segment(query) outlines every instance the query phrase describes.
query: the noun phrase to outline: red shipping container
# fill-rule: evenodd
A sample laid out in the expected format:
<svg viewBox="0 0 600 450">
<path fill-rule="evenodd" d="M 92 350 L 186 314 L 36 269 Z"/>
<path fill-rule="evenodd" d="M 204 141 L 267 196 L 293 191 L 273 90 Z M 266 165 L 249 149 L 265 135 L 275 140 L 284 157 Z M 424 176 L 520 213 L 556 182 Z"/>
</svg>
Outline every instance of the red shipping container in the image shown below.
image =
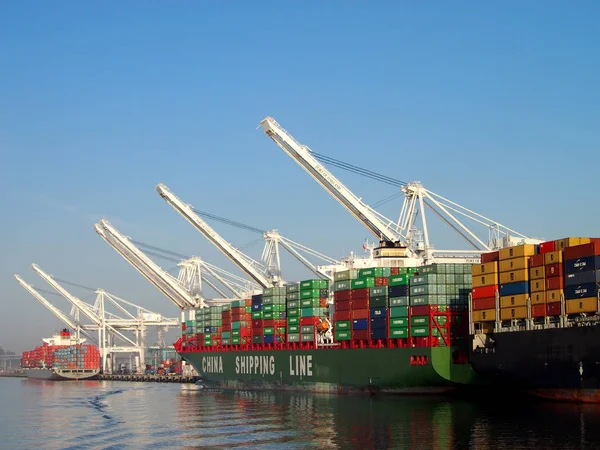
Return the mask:
<svg viewBox="0 0 600 450">
<path fill-rule="evenodd" d="M 252 321 L 252 327 L 255 328 L 262 328 L 263 326 L 263 319 L 255 319 L 253 320 Z"/>
<path fill-rule="evenodd" d="M 564 260 L 567 260 L 581 258 L 589 256 L 593 256 L 600 255 L 600 239 L 593 238 L 591 243 L 584 244 L 571 247 L 564 248 Z"/>
<path fill-rule="evenodd" d="M 356 309 L 368 309 L 369 307 L 369 299 L 365 299 L 355 300 L 353 299 L 351 302 L 351 307 L 353 310 Z"/>
<path fill-rule="evenodd" d="M 387 277 L 376 277 L 375 280 L 375 286 L 388 286 L 389 284 L 389 278 Z"/>
<path fill-rule="evenodd" d="M 545 266 L 545 277 L 547 278 L 559 276 L 563 276 L 563 264 L 561 263 L 554 263 Z"/>
<path fill-rule="evenodd" d="M 555 251 L 555 241 L 547 241 L 549 242 L 544 242 L 539 245 L 540 253 L 540 254 L 544 254 L 550 252 Z"/>
<path fill-rule="evenodd" d="M 395 276 L 400 275 L 400 268 L 398 267 L 391 267 L 391 276 Z"/>
<path fill-rule="evenodd" d="M 285 319 L 277 319 L 275 320 L 274 321 L 274 326 L 279 327 L 287 326 L 287 320 Z"/>
<path fill-rule="evenodd" d="M 410 314 L 413 316 L 420 316 L 429 315 L 431 310 L 431 309 L 430 305 L 422 305 L 418 306 L 414 306 L 410 307 Z"/>
<path fill-rule="evenodd" d="M 496 252 L 483 253 L 481 256 L 481 263 L 484 264 L 489 262 L 498 261 L 499 261 L 499 251 L 494 251 Z"/>
<path fill-rule="evenodd" d="M 245 320 L 243 321 L 250 322 L 252 321 L 252 313 L 246 313 L 245 318 Z"/>
<path fill-rule="evenodd" d="M 352 312 L 352 318 L 355 319 L 368 319 L 369 317 L 369 309 L 353 309 Z"/>
<path fill-rule="evenodd" d="M 564 289 L 564 278 L 561 276 L 557 277 L 552 277 L 545 280 L 546 288 L 546 290 L 563 289 Z"/>
<path fill-rule="evenodd" d="M 245 307 L 235 307 L 231 309 L 232 314 L 245 314 Z"/>
<path fill-rule="evenodd" d="M 340 291 L 334 292 L 334 303 L 338 302 L 339 301 L 346 301 L 351 299 L 351 295 L 352 291 L 348 290 L 344 291 Z"/>
<path fill-rule="evenodd" d="M 300 324 L 301 326 L 305 326 L 314 325 L 315 323 L 315 317 L 304 317 L 300 319 Z"/>
<path fill-rule="evenodd" d="M 274 319 L 263 319 L 263 324 L 262 322 L 263 327 L 273 327 L 275 326 L 275 322 Z"/>
<path fill-rule="evenodd" d="M 335 303 L 335 308 L 334 306 L 335 311 L 343 311 L 350 310 L 351 308 L 351 301 L 347 300 L 348 301 L 340 301 Z"/>
<path fill-rule="evenodd" d="M 352 339 L 359 340 L 368 340 L 370 339 L 370 335 L 369 330 L 352 330 L 351 335 Z"/>
<path fill-rule="evenodd" d="M 363 288 L 359 289 L 355 289 L 351 291 L 351 299 L 353 300 L 357 299 L 355 300 L 369 299 L 370 295 L 370 289 L 368 288 Z"/>
<path fill-rule="evenodd" d="M 529 261 L 529 266 L 532 267 L 539 267 L 544 265 L 544 255 L 542 254 L 536 254 L 538 255 L 534 255 L 530 256 Z"/>
<path fill-rule="evenodd" d="M 496 301 L 495 297 L 485 297 L 487 298 L 483 298 L 473 299 L 472 303 L 472 307 L 474 311 L 484 310 L 489 309 L 495 309 L 496 305 Z"/>
<path fill-rule="evenodd" d="M 546 311 L 548 316 L 559 316 L 561 313 L 561 302 L 554 302 L 550 303 L 546 303 Z"/>
<path fill-rule="evenodd" d="M 240 331 L 239 335 L 241 336 L 239 337 L 244 337 L 251 336 L 251 329 L 247 327 L 243 327 L 238 331 Z"/>
<path fill-rule="evenodd" d="M 472 298 L 475 299 L 490 297 L 495 297 L 496 290 L 498 289 L 498 285 L 492 285 L 490 286 L 486 286 L 482 287 L 472 288 Z"/>
<path fill-rule="evenodd" d="M 232 317 L 231 321 L 234 322 L 238 322 L 243 321 L 242 317 L 246 318 L 245 317 L 245 313 L 243 316 L 240 314 L 233 314 Z"/>
<path fill-rule="evenodd" d="M 352 316 L 352 312 L 350 310 L 346 310 L 344 311 L 335 311 L 334 316 L 334 321 L 344 321 L 351 320 Z"/>
<path fill-rule="evenodd" d="M 327 307 L 328 303 L 328 298 L 324 297 L 326 298 L 320 298 L 319 301 L 319 306 L 322 307 Z"/>
</svg>

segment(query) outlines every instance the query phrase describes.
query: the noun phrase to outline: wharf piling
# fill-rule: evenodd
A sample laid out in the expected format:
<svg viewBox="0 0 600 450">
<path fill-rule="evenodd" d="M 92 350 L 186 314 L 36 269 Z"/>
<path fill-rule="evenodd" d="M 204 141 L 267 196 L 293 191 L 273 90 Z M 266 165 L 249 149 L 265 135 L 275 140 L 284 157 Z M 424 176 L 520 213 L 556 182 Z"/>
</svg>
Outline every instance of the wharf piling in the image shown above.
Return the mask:
<svg viewBox="0 0 600 450">
<path fill-rule="evenodd" d="M 145 382 L 179 383 L 194 383 L 200 379 L 200 376 L 182 375 L 156 375 L 134 374 L 99 374 L 97 378 L 101 380 L 116 381 Z"/>
</svg>

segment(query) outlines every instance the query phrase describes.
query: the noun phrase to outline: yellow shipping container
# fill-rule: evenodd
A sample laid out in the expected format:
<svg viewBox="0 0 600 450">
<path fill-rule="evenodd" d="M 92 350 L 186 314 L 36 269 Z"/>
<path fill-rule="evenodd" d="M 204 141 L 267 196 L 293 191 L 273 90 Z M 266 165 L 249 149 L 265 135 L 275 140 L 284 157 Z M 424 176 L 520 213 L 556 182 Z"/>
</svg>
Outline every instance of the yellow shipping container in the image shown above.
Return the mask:
<svg viewBox="0 0 600 450">
<path fill-rule="evenodd" d="M 500 261 L 499 264 L 500 272 L 514 271 L 515 270 L 525 269 L 529 267 L 529 256 L 522 256 L 520 257 L 512 258 Z"/>
<path fill-rule="evenodd" d="M 529 273 L 528 269 L 521 269 L 517 270 L 508 272 L 500 272 L 500 284 L 514 283 L 516 282 L 529 281 Z"/>
<path fill-rule="evenodd" d="M 566 301 L 566 310 L 567 314 L 587 313 L 596 312 L 598 311 L 598 299 L 595 297 L 586 297 L 588 298 L 575 299 Z"/>
<path fill-rule="evenodd" d="M 529 275 L 531 280 L 542 279 L 542 281 L 545 277 L 545 269 L 542 265 L 538 267 L 531 267 L 529 270 Z"/>
<path fill-rule="evenodd" d="M 475 330 L 480 330 L 481 332 L 485 334 L 489 334 L 494 332 L 494 324 L 491 322 L 477 322 L 479 323 L 475 323 Z"/>
<path fill-rule="evenodd" d="M 498 276 L 497 272 L 492 274 L 474 276 L 472 279 L 472 287 L 476 288 L 485 286 L 496 285 L 498 284 Z"/>
<path fill-rule="evenodd" d="M 504 308 L 500 310 L 501 320 L 525 319 L 527 318 L 527 307 L 523 306 L 519 307 L 509 308 Z"/>
<path fill-rule="evenodd" d="M 473 322 L 486 322 L 495 321 L 496 319 L 496 310 L 494 309 L 489 309 L 487 310 L 473 311 Z"/>
<path fill-rule="evenodd" d="M 474 264 L 472 267 L 472 273 L 473 277 L 480 275 L 484 275 L 496 273 L 498 272 L 498 262 L 496 261 L 482 264 Z"/>
<path fill-rule="evenodd" d="M 531 295 L 531 303 L 532 305 L 539 304 L 545 304 L 546 302 L 546 294 L 543 290 L 539 292 L 533 292 Z"/>
<path fill-rule="evenodd" d="M 503 248 L 499 250 L 499 259 L 504 260 L 514 258 L 535 255 L 535 246 L 532 244 L 525 244 L 511 247 Z"/>
<path fill-rule="evenodd" d="M 576 237 L 571 237 L 562 239 L 555 241 L 555 250 L 564 250 L 564 248 L 570 247 L 583 244 L 589 243 L 591 242 L 590 238 Z"/>
<path fill-rule="evenodd" d="M 563 261 L 563 251 L 561 250 L 556 250 L 558 251 L 549 252 L 544 254 L 544 265 L 548 265 L 556 263 L 562 263 Z"/>
<path fill-rule="evenodd" d="M 530 294 L 520 294 L 518 295 L 508 296 L 504 296 L 500 297 L 500 304 L 501 308 L 507 308 L 523 306 L 527 306 L 527 300 Z"/>
<path fill-rule="evenodd" d="M 546 291 L 546 302 L 549 303 L 553 302 L 557 302 L 561 300 L 561 295 L 563 294 L 563 290 L 561 289 L 554 289 L 556 290 L 552 290 Z"/>
<path fill-rule="evenodd" d="M 535 293 L 533 292 L 538 292 L 546 290 L 545 289 L 545 282 L 542 278 L 537 280 L 532 280 L 530 283 L 530 292 Z"/>
</svg>

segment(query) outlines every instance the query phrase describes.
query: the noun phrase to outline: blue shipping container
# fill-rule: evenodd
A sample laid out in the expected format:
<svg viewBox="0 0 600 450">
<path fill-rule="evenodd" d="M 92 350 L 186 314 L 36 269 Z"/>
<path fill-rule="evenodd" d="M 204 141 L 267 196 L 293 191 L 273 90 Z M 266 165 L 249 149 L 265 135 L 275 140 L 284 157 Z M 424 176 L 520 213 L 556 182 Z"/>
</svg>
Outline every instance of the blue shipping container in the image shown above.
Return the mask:
<svg viewBox="0 0 600 450">
<path fill-rule="evenodd" d="M 567 300 L 597 296 L 598 292 L 598 283 L 590 283 L 586 284 L 571 286 L 566 286 L 565 293 L 565 297 Z"/>
<path fill-rule="evenodd" d="M 391 297 L 398 297 L 409 296 L 409 286 L 407 285 L 401 285 L 397 286 L 388 286 L 388 296 Z"/>
<path fill-rule="evenodd" d="M 262 303 L 262 294 L 256 294 L 251 297 L 252 302 L 254 303 L 256 301 L 260 303 Z"/>
<path fill-rule="evenodd" d="M 373 318 L 370 320 L 371 328 L 372 329 L 377 329 L 386 328 L 387 330 L 387 324 L 388 322 L 387 317 L 381 317 L 377 318 Z"/>
<path fill-rule="evenodd" d="M 584 272 L 600 269 L 600 256 L 588 256 L 588 257 L 566 260 L 564 264 L 565 264 L 565 270 L 567 274 L 571 273 Z"/>
<path fill-rule="evenodd" d="M 274 342 L 274 335 L 266 335 L 264 336 L 263 337 L 263 343 L 268 344 L 273 344 Z"/>
<path fill-rule="evenodd" d="M 262 304 L 260 303 L 253 303 L 252 306 L 252 311 L 261 311 L 262 308 Z"/>
<path fill-rule="evenodd" d="M 352 325 L 352 329 L 355 330 L 366 330 L 368 329 L 369 321 L 368 319 L 354 319 Z"/>
<path fill-rule="evenodd" d="M 386 317 L 387 315 L 387 308 L 385 307 L 373 307 L 371 308 L 370 309 L 370 317 L 373 318 L 382 317 Z"/>
<path fill-rule="evenodd" d="M 524 282 L 520 282 L 504 284 L 500 285 L 500 289 L 499 290 L 500 296 L 507 296 L 514 295 L 525 294 L 529 292 L 529 282 L 525 281 Z"/>
<path fill-rule="evenodd" d="M 204 326 L 204 333 L 211 333 L 211 328 L 210 326 L 206 326 L 205 328 Z"/>
<path fill-rule="evenodd" d="M 565 285 L 568 286 L 580 285 L 600 282 L 600 271 L 594 270 L 588 270 L 590 271 L 571 273 L 567 273 L 566 276 Z"/>
<path fill-rule="evenodd" d="M 371 339 L 387 339 L 388 337 L 388 331 L 387 327 L 385 328 L 380 328 L 371 330 Z"/>
</svg>

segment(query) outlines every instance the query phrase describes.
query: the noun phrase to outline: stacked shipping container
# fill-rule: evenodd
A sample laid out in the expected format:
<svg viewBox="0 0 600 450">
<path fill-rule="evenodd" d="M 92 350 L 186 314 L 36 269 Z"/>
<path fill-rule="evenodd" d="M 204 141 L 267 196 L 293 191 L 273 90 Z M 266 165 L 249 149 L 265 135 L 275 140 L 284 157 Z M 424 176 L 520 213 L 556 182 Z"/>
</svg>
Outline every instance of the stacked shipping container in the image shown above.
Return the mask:
<svg viewBox="0 0 600 450">
<path fill-rule="evenodd" d="M 23 352 L 21 364 L 22 368 L 39 368 L 72 369 L 96 369 L 100 367 L 100 351 L 93 345 L 86 344 L 70 345 L 71 346 L 63 345 L 54 346 L 44 343 L 44 345 L 36 347 L 34 350 Z"/>
</svg>

